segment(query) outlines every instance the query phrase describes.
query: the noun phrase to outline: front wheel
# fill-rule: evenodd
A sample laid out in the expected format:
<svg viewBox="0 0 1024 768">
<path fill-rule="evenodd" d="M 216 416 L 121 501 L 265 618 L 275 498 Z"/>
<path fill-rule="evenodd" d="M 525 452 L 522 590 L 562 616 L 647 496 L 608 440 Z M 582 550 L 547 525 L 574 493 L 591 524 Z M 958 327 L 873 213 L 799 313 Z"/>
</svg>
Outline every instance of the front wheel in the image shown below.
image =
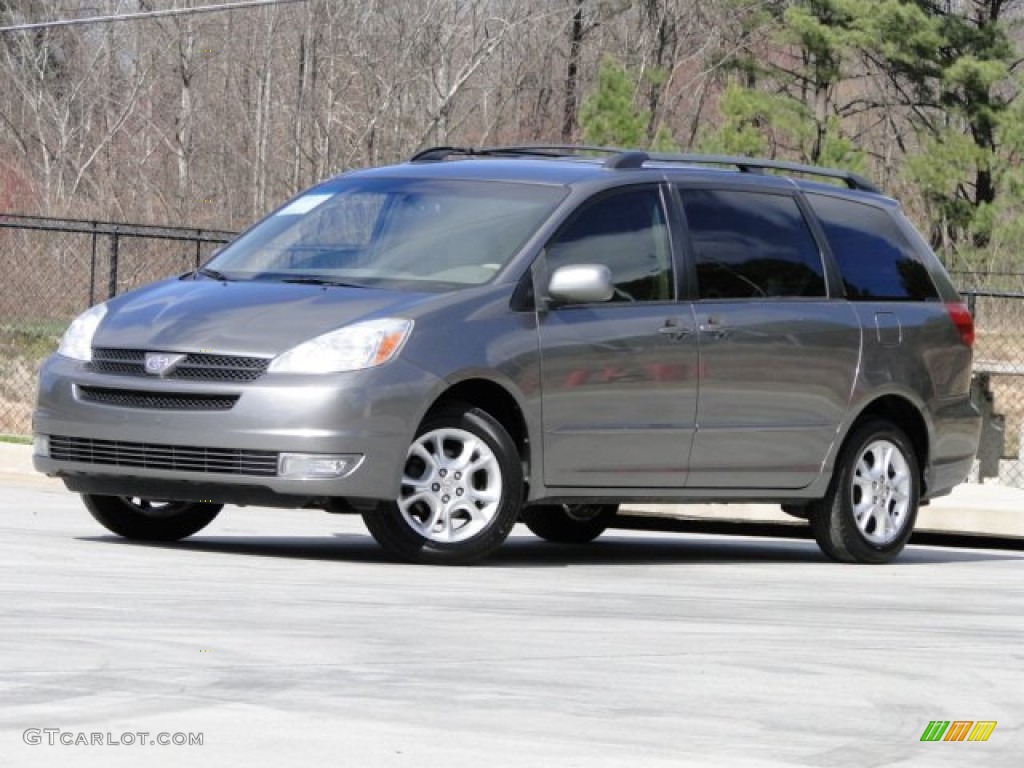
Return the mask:
<svg viewBox="0 0 1024 768">
<path fill-rule="evenodd" d="M 396 501 L 383 502 L 362 515 L 372 537 L 393 557 L 413 562 L 445 564 L 465 564 L 487 557 L 505 541 L 516 521 L 523 497 L 523 469 L 516 446 L 503 426 L 486 412 L 477 408 L 452 406 L 428 414 L 407 452 L 399 497 Z"/>
<path fill-rule="evenodd" d="M 874 420 L 864 424 L 852 433 L 840 453 L 826 498 L 809 506 L 809 520 L 815 539 L 825 554 L 838 561 L 873 564 L 884 563 L 894 559 L 904 548 L 912 533 L 919 505 L 920 477 L 916 455 L 904 433 L 888 421 Z"/>
<path fill-rule="evenodd" d="M 82 494 L 83 502 L 93 517 L 108 530 L 125 538 L 147 541 L 175 541 L 189 536 L 201 530 L 216 518 L 224 505 L 210 503 L 177 501 L 160 502 L 134 497 L 123 497 Z"/>
<path fill-rule="evenodd" d="M 617 513 L 618 504 L 554 504 L 529 506 L 522 513 L 522 521 L 533 534 L 549 542 L 560 543 L 583 544 L 594 540 L 604 532 Z"/>
</svg>

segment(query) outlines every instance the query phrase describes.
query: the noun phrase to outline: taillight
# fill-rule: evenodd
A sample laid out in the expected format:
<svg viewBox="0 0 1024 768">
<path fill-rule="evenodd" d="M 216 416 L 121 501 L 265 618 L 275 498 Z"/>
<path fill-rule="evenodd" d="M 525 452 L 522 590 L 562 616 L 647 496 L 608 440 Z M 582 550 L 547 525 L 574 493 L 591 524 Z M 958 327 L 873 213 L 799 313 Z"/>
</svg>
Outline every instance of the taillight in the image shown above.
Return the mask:
<svg viewBox="0 0 1024 768">
<path fill-rule="evenodd" d="M 974 324 L 973 319 L 966 305 L 962 303 L 954 302 L 946 304 L 947 311 L 958 331 L 963 344 L 968 347 L 972 347 L 974 342 L 975 337 Z"/>
</svg>

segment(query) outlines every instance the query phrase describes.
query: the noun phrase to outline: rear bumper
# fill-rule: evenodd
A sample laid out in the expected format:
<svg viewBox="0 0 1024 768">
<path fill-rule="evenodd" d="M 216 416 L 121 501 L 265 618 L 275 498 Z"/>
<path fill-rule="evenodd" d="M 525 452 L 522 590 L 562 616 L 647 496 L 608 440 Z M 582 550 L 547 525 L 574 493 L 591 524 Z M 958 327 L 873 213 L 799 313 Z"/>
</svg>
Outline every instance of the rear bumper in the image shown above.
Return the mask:
<svg viewBox="0 0 1024 768">
<path fill-rule="evenodd" d="M 973 466 L 974 459 L 973 455 L 965 459 L 956 460 L 939 464 L 931 464 L 929 475 L 926 479 L 927 489 L 925 499 L 932 499 L 947 495 L 952 491 L 954 487 L 964 482 L 968 476 Z"/>
<path fill-rule="evenodd" d="M 38 405 L 32 421 L 36 435 L 84 438 L 118 448 L 100 458 L 79 461 L 36 455 L 32 458 L 37 471 L 62 478 L 70 489 L 79 492 L 298 507 L 318 497 L 396 498 L 405 454 L 424 406 L 440 388 L 440 381 L 420 369 L 400 361 L 368 371 L 318 376 L 268 374 L 254 382 L 201 382 L 94 374 L 77 362 L 55 355 L 45 362 L 40 373 Z M 204 450 L 271 453 L 342 454 L 362 457 L 356 469 L 343 478 L 282 477 L 275 469 L 258 474 L 213 463 L 198 471 L 180 468 L 182 462 L 150 461 L 148 457 L 174 455 L 172 448 L 184 448 L 190 456 L 202 455 Z M 202 411 L 131 408 L 85 401 L 78 390 L 83 384 L 148 392 L 240 395 L 230 410 Z M 120 445 L 142 457 L 122 462 Z"/>
<path fill-rule="evenodd" d="M 945 403 L 935 411 L 933 416 L 934 432 L 932 459 L 926 471 L 924 498 L 928 499 L 946 495 L 957 485 L 963 482 L 970 473 L 978 449 L 981 430 L 981 414 L 968 396 Z"/>
</svg>

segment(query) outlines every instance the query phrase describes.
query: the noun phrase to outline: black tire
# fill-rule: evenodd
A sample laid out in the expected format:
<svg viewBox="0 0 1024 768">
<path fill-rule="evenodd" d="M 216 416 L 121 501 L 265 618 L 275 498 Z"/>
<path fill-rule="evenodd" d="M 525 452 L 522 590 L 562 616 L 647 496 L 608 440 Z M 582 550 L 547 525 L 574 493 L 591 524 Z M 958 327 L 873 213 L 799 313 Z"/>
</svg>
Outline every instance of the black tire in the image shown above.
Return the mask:
<svg viewBox="0 0 1024 768">
<path fill-rule="evenodd" d="M 618 509 L 618 504 L 546 504 L 529 506 L 522 513 L 521 520 L 533 534 L 547 541 L 555 543 L 584 544 L 592 541 L 603 533 L 614 518 Z"/>
<path fill-rule="evenodd" d="M 459 565 L 479 561 L 493 552 L 505 541 L 517 520 L 523 497 L 523 467 L 514 442 L 500 423 L 483 410 L 465 406 L 449 406 L 430 413 L 423 421 L 409 450 L 403 474 L 403 486 L 398 500 L 379 503 L 375 508 L 363 513 L 364 522 L 373 537 L 390 556 L 408 562 Z M 462 459 L 471 464 L 471 471 L 461 473 Z"/>
<path fill-rule="evenodd" d="M 136 498 L 82 494 L 83 501 L 92 516 L 109 531 L 129 539 L 148 541 L 176 541 L 200 531 L 217 517 L 223 505 L 210 503 L 177 501 L 159 502 Z"/>
<path fill-rule="evenodd" d="M 819 547 L 829 557 L 840 562 L 876 564 L 889 562 L 903 550 L 913 531 L 920 499 L 920 475 L 917 457 L 908 439 L 898 427 L 884 420 L 873 420 L 863 424 L 850 435 L 840 452 L 826 498 L 809 505 L 809 523 Z M 860 516 L 854 509 L 862 506 Z"/>
</svg>

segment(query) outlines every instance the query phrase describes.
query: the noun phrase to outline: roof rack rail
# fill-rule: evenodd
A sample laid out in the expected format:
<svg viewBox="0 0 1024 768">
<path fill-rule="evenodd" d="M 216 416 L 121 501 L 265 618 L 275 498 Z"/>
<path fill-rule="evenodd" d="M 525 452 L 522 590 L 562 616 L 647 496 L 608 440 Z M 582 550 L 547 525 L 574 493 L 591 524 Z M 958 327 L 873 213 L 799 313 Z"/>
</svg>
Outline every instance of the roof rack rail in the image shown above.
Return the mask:
<svg viewBox="0 0 1024 768">
<path fill-rule="evenodd" d="M 446 159 L 452 155 L 472 155 L 477 151 L 472 148 L 447 146 L 437 146 L 428 148 L 414 153 L 410 158 L 410 162 L 434 162 Z"/>
<path fill-rule="evenodd" d="M 622 153 L 624 149 L 613 147 L 589 145 L 557 144 L 530 144 L 526 145 L 498 146 L 485 148 L 481 151 L 488 154 L 533 155 L 560 157 L 573 156 L 588 153 L 596 153 L 614 155 Z"/>
<path fill-rule="evenodd" d="M 613 155 L 621 154 L 625 150 L 611 147 L 580 145 L 537 144 L 533 145 L 493 146 L 480 148 L 443 146 L 428 148 L 417 152 L 410 158 L 410 162 L 435 162 L 447 159 L 453 156 L 522 156 L 555 158 L 560 157 L 569 157 L 585 153 L 597 153 Z"/>
<path fill-rule="evenodd" d="M 776 170 L 812 176 L 841 180 L 851 189 L 881 194 L 881 190 L 869 180 L 857 174 L 845 170 L 807 165 L 785 161 L 752 158 L 743 156 L 688 154 L 652 153 L 633 151 L 624 151 L 604 162 L 606 167 L 623 169 L 643 167 L 646 162 L 733 166 L 742 173 L 761 173 L 765 170 Z"/>
<path fill-rule="evenodd" d="M 605 168 L 622 170 L 643 168 L 646 163 L 674 163 L 692 165 L 710 165 L 731 166 L 743 173 L 763 173 L 766 169 L 839 180 L 851 189 L 882 194 L 882 190 L 863 176 L 846 170 L 806 165 L 792 162 L 727 155 L 660 153 L 601 146 L 561 144 L 537 144 L 530 145 L 496 146 L 479 148 L 442 146 L 425 149 L 413 155 L 410 162 L 438 162 L 454 156 L 531 157 L 573 157 L 588 153 L 610 155 L 603 163 Z"/>
</svg>

